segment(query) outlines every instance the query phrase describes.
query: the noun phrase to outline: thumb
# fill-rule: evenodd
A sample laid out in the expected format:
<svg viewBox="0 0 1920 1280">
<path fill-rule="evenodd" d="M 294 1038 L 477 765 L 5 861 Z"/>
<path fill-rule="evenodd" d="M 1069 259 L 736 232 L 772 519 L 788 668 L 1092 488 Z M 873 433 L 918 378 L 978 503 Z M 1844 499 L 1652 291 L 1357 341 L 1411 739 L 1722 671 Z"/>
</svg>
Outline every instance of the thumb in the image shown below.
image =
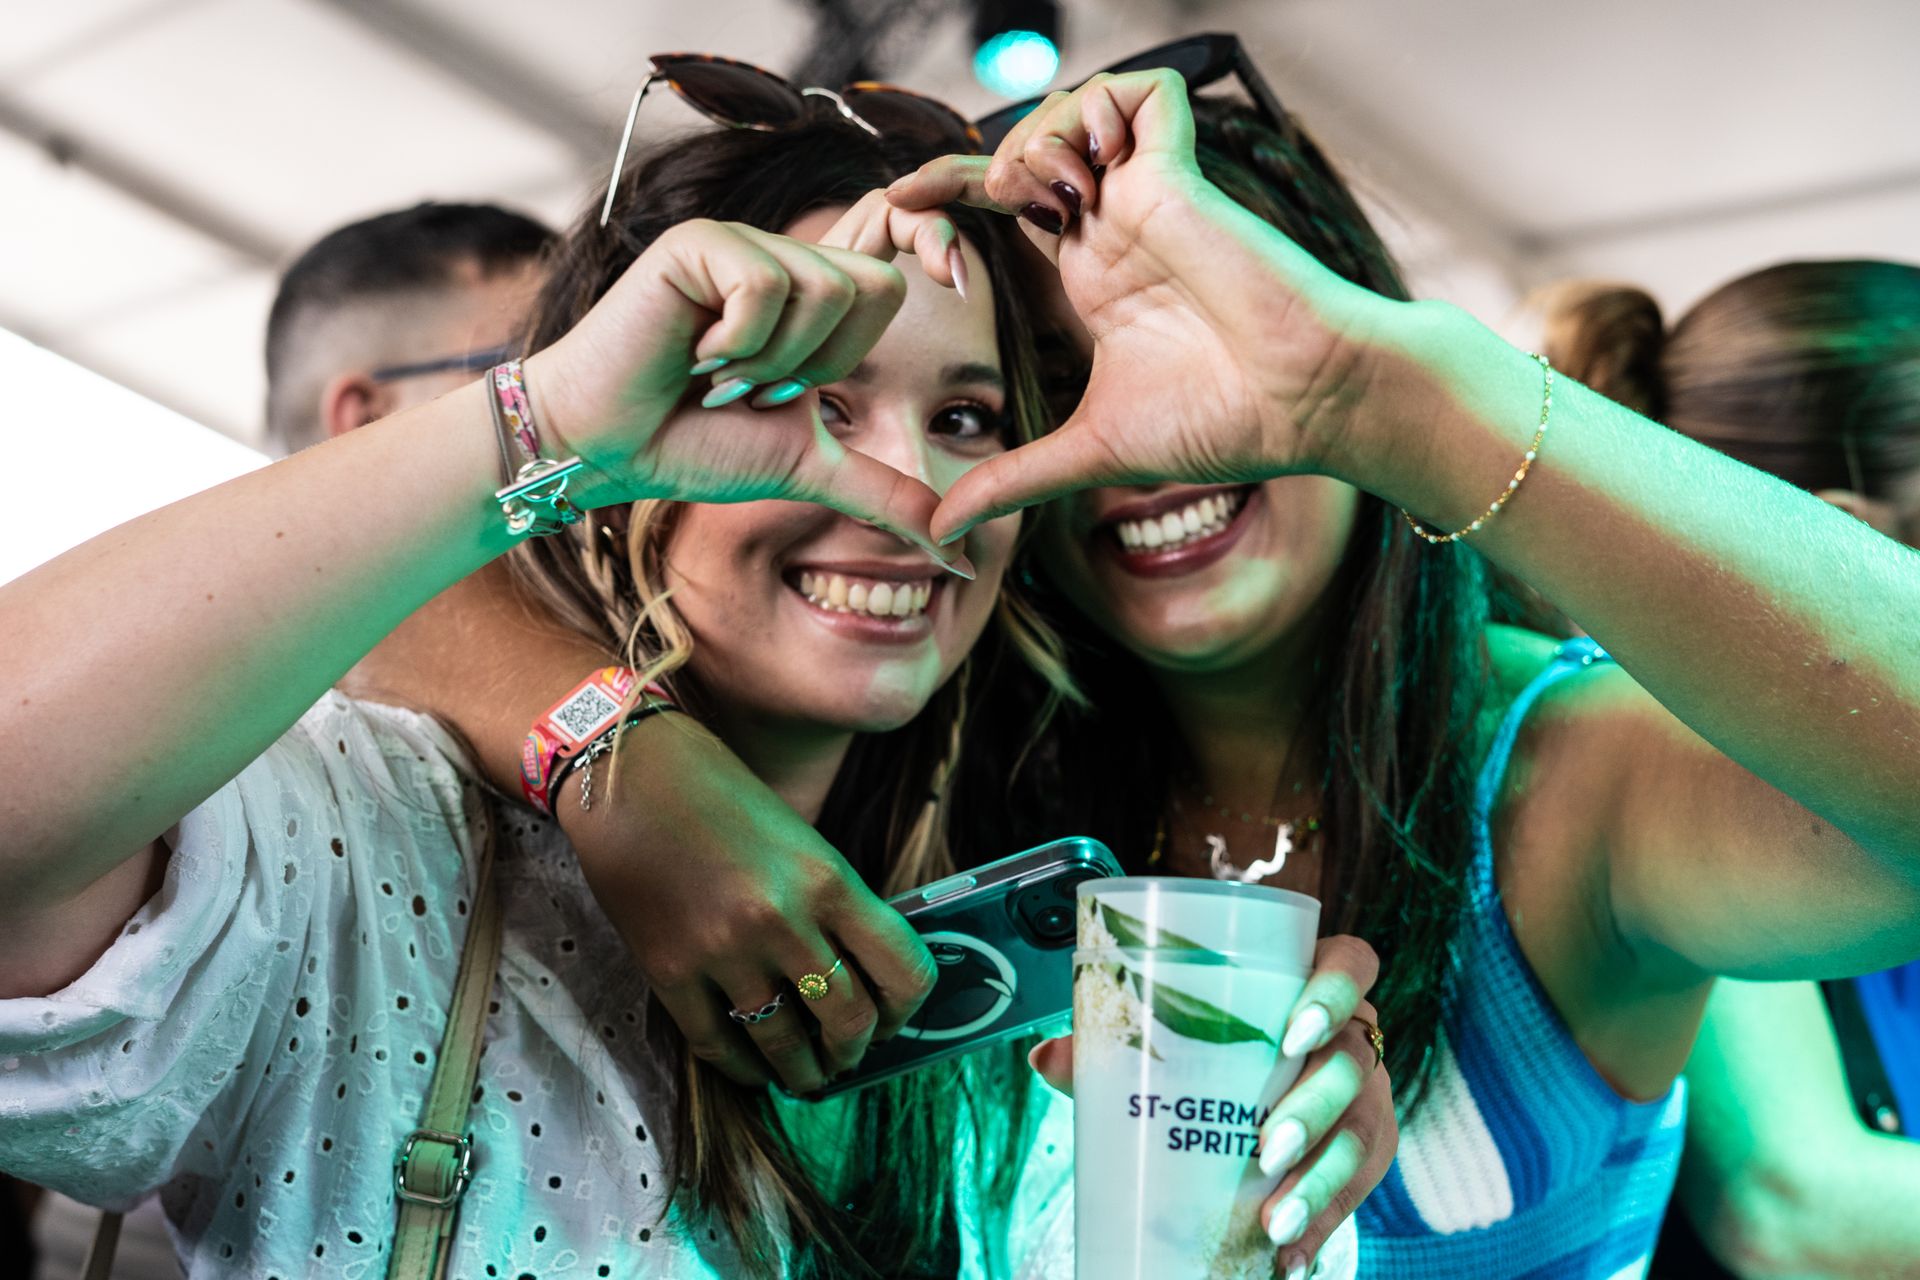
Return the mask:
<svg viewBox="0 0 1920 1280">
<path fill-rule="evenodd" d="M 1070 1098 L 1073 1093 L 1073 1039 L 1070 1035 L 1043 1040 L 1028 1054 L 1029 1065 L 1054 1089 Z"/>
<path fill-rule="evenodd" d="M 939 494 L 923 482 L 827 437 L 794 469 L 790 497 L 814 502 L 883 529 L 921 549 L 941 566 L 969 580 L 975 576 L 971 561 L 957 548 L 946 551 L 936 546 L 930 534 L 931 521 L 940 503 Z"/>
<path fill-rule="evenodd" d="M 1122 462 L 1092 425 L 1082 425 L 1083 411 L 1078 411 L 1052 433 L 991 458 L 968 471 L 949 489 L 932 519 L 932 536 L 942 547 L 955 541 L 979 523 L 1085 488 L 1124 482 L 1131 477 Z"/>
</svg>

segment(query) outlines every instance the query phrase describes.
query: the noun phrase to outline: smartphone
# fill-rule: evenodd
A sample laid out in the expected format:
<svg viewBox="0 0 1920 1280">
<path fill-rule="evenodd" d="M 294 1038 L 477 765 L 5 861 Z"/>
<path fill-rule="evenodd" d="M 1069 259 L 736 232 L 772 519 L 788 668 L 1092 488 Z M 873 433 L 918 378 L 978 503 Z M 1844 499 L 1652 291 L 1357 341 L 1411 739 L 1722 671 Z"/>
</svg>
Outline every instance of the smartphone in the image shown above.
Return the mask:
<svg viewBox="0 0 1920 1280">
<path fill-rule="evenodd" d="M 891 1040 L 873 1044 L 855 1071 L 811 1096 L 827 1098 L 1068 1020 L 1072 1005 L 1072 953 L 1076 936 L 1076 888 L 1084 880 L 1123 874 L 1115 857 L 1100 841 L 1075 836 L 1057 841 L 952 876 L 890 900 L 922 937 L 939 968 L 935 985 L 912 1019 Z"/>
</svg>

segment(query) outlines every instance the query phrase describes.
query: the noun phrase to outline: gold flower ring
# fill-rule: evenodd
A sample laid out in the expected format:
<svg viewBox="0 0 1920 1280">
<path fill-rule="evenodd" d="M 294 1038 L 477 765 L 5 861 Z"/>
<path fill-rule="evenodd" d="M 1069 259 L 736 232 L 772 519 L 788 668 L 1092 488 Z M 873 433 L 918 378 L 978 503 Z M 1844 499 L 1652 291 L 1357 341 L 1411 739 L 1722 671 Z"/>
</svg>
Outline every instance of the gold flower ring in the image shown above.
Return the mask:
<svg viewBox="0 0 1920 1280">
<path fill-rule="evenodd" d="M 842 969 L 844 958 L 836 958 L 832 967 L 825 973 L 808 973 L 797 979 L 795 985 L 801 996 L 810 1002 L 817 1001 L 828 995 L 830 978 Z"/>
</svg>

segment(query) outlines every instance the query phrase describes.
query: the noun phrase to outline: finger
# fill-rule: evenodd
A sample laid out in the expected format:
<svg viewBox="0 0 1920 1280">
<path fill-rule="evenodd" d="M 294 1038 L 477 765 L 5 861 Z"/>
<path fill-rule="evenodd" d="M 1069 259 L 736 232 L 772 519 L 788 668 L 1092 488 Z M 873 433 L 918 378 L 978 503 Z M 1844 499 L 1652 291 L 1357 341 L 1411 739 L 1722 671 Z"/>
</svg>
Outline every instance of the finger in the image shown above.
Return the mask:
<svg viewBox="0 0 1920 1280">
<path fill-rule="evenodd" d="M 986 191 L 986 176 L 993 157 L 973 155 L 950 155 L 927 162 L 912 173 L 898 179 L 885 189 L 885 198 L 894 206 L 912 210 L 929 209 L 951 204 L 963 204 L 1009 215 L 1016 212 L 997 203 Z"/>
<path fill-rule="evenodd" d="M 758 353 L 781 319 L 791 282 L 786 270 L 775 256 L 729 227 L 715 222 L 697 220 L 681 224 L 657 242 L 667 256 L 661 275 L 686 298 L 718 315 L 694 347 L 702 362 L 744 360 Z"/>
<path fill-rule="evenodd" d="M 873 1036 L 877 1021 L 877 1011 L 869 992 L 852 965 L 843 962 L 838 970 L 830 973 L 834 962 L 829 960 L 808 972 L 827 976 L 826 993 L 816 1000 L 804 1000 L 804 1007 L 819 1025 L 819 1052 L 828 1076 L 837 1076 L 857 1065 L 864 1055 Z M 832 954 L 828 945 L 822 939 L 810 952 Z"/>
<path fill-rule="evenodd" d="M 1070 95 L 1061 92 L 1049 96 L 1043 103 L 1016 125 L 996 150 L 985 177 L 986 191 L 996 203 L 1016 211 L 1028 228 L 1050 237 L 1060 236 L 1075 214 L 1071 203 L 1049 187 L 1046 180 L 1028 168 L 1026 158 L 1029 141 L 1045 132 L 1046 121 L 1068 101 Z M 1036 238 L 1036 243 L 1044 244 L 1045 240 Z"/>
<path fill-rule="evenodd" d="M 748 356 L 735 358 L 726 369 L 714 374 L 715 384 L 740 379 L 770 390 L 802 371 L 811 358 L 862 300 L 859 286 L 850 275 L 811 246 L 790 238 L 741 227 L 739 234 L 779 264 L 788 282 L 782 309 L 758 351 Z M 808 386 L 802 379 L 767 405 L 756 399 L 756 407 L 776 407 L 797 398 Z M 875 340 L 892 314 L 889 309 L 876 325 L 864 325 Z"/>
<path fill-rule="evenodd" d="M 959 289 L 964 298 L 964 269 L 956 265 L 958 254 L 958 231 L 943 209 L 906 209 L 889 204 L 884 191 L 874 191 L 863 197 L 817 242 L 820 247 L 840 249 L 888 262 L 901 252 L 918 256 L 922 270 L 937 283 Z"/>
<path fill-rule="evenodd" d="M 1097 200 L 1096 182 L 1087 157 L 1091 141 L 1083 120 L 1083 104 L 1089 100 L 1083 89 L 1065 97 L 1048 112 L 1044 121 L 1028 134 L 1020 156 L 1026 169 L 1048 190 L 1070 221 L 1093 207 Z"/>
<path fill-rule="evenodd" d="M 1276 1104 L 1262 1124 L 1257 1152 L 1261 1171 L 1271 1177 L 1294 1167 L 1306 1152 L 1318 1145 L 1332 1132 L 1360 1096 L 1369 1074 L 1347 1053 L 1329 1052 L 1316 1055 L 1304 1075 Z M 1372 1065 L 1370 1052 L 1366 1064 Z"/>
<path fill-rule="evenodd" d="M 787 497 L 818 503 L 879 527 L 911 543 L 948 570 L 970 580 L 976 575 L 970 560 L 957 548 L 939 548 L 932 539 L 931 523 L 941 497 L 928 485 L 845 445 L 820 428 L 816 433 L 816 444 L 798 462 L 788 480 Z"/>
<path fill-rule="evenodd" d="M 1007 452 L 989 458 L 967 471 L 949 488 L 932 520 L 932 535 L 939 545 L 951 544 L 984 521 L 1088 487 L 1126 483 L 1135 478 L 1092 429 L 1076 425 L 1077 415 L 1054 432 Z"/>
<path fill-rule="evenodd" d="M 1349 1189 L 1366 1160 L 1366 1152 L 1359 1138 L 1343 1129 L 1313 1155 L 1313 1163 L 1287 1190 L 1272 1196 L 1263 1208 L 1269 1238 L 1279 1251 L 1277 1259 L 1282 1274 L 1304 1276 L 1307 1264 L 1339 1223 L 1350 1216 L 1358 1200 Z"/>
<path fill-rule="evenodd" d="M 1057 1091 L 1071 1098 L 1073 1094 L 1073 1037 L 1069 1035 L 1040 1041 L 1028 1054 L 1029 1066 Z"/>
<path fill-rule="evenodd" d="M 1378 976 L 1378 954 L 1364 940 L 1345 934 L 1321 939 L 1317 946 L 1313 973 L 1290 1014 L 1282 1045 L 1283 1054 L 1291 1058 L 1319 1049 L 1331 1039 L 1336 1030 L 1352 1018 L 1359 1003 Z"/>
<path fill-rule="evenodd" d="M 669 987 L 655 986 L 654 991 L 666 1013 L 681 1031 L 695 1057 L 711 1064 L 736 1083 L 753 1087 L 765 1086 L 771 1079 L 766 1063 L 740 1026 L 727 1017 L 722 995 L 704 981 Z"/>
<path fill-rule="evenodd" d="M 1084 153 L 1096 137 L 1099 143 L 1095 159 L 1101 165 L 1119 164 L 1140 152 L 1170 153 L 1190 160 L 1194 144 L 1194 124 L 1185 79 L 1172 69 L 1158 68 L 1094 78 L 1078 93 L 1077 116 L 1071 117 L 1082 132 L 1074 141 Z"/>
<path fill-rule="evenodd" d="M 744 1012 L 760 1011 L 775 999 L 778 991 L 782 1005 L 763 1019 L 752 1022 L 745 1031 L 787 1091 L 801 1095 L 811 1094 L 825 1085 L 828 1075 L 813 1039 L 811 1025 L 798 1006 L 803 1003 L 796 992 L 784 986 L 783 980 L 762 975 L 739 986 L 727 986 L 728 998 L 741 1001 L 733 1007 Z"/>
<path fill-rule="evenodd" d="M 885 1040 L 897 1033 L 921 1006 L 937 980 L 937 965 L 916 931 L 899 912 L 860 886 L 857 892 L 848 892 L 845 905 L 823 922 L 867 980 L 877 1012 L 874 1039 Z"/>
</svg>

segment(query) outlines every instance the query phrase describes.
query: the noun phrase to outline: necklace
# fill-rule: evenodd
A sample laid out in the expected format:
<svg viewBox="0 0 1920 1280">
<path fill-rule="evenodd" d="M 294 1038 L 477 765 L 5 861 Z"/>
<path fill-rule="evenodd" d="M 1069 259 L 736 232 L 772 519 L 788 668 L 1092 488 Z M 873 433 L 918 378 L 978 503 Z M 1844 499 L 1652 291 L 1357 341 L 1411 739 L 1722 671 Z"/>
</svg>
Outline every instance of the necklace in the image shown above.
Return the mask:
<svg viewBox="0 0 1920 1280">
<path fill-rule="evenodd" d="M 1224 836 L 1214 833 L 1204 834 L 1210 874 L 1217 880 L 1241 883 L 1257 883 L 1279 872 L 1296 846 L 1296 833 L 1303 839 L 1319 831 L 1321 822 L 1316 812 L 1300 818 L 1281 819 L 1269 814 L 1257 818 L 1251 813 L 1234 814 L 1229 808 L 1217 804 L 1214 795 L 1204 794 L 1201 806 L 1215 816 L 1256 828 L 1272 828 L 1275 832 L 1272 853 L 1242 868 L 1233 861 Z M 1149 857 L 1149 865 L 1158 865 L 1163 857 L 1168 825 L 1164 813 L 1157 825 L 1154 845 Z M 1171 807 L 1177 813 L 1185 812 L 1176 795 L 1169 795 Z"/>
</svg>

